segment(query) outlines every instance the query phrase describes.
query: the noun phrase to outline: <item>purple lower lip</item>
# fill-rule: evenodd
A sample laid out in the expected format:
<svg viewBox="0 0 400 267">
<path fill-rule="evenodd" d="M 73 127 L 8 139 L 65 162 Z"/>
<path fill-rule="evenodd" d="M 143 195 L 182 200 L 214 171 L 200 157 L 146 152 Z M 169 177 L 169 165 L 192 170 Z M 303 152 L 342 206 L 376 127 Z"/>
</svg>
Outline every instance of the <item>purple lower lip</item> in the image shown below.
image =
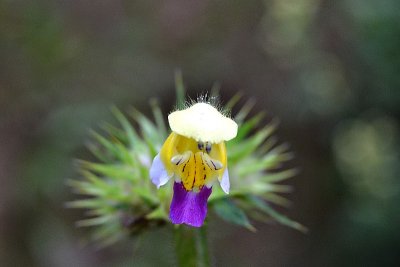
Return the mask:
<svg viewBox="0 0 400 267">
<path fill-rule="evenodd" d="M 207 201 L 213 189 L 203 186 L 199 192 L 188 191 L 183 187 L 182 183 L 175 182 L 173 187 L 174 192 L 173 197 L 170 208 L 170 218 L 173 224 L 186 224 L 195 227 L 199 227 L 203 225 L 207 212 Z"/>
</svg>

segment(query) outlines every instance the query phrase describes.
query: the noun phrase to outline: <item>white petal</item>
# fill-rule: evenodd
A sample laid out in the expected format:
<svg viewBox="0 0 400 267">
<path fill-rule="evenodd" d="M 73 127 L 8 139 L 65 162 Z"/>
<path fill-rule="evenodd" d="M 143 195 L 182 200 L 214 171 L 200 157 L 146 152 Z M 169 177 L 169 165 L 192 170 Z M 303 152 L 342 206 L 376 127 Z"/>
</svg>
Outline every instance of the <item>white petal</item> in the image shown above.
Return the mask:
<svg viewBox="0 0 400 267">
<path fill-rule="evenodd" d="M 218 170 L 222 168 L 223 166 L 223 165 L 220 161 L 213 159 L 211 159 L 211 162 L 215 168 L 215 170 Z"/>
<path fill-rule="evenodd" d="M 178 154 L 172 157 L 170 162 L 176 165 L 180 165 L 186 163 L 189 158 L 190 158 L 193 153 L 194 152 L 188 151 L 186 151 L 186 152 L 182 154 Z"/>
<path fill-rule="evenodd" d="M 224 172 L 220 181 L 220 185 L 223 191 L 227 194 L 229 194 L 230 187 L 230 183 L 229 176 L 228 168 L 226 168 Z"/>
<path fill-rule="evenodd" d="M 186 137 L 195 139 L 197 141 L 201 141 L 214 143 L 218 143 L 236 138 L 238 126 L 233 120 L 225 116 L 212 106 L 206 103 L 197 103 L 192 106 L 184 110 L 176 111 L 172 113 L 168 116 L 169 124 L 173 132 L 182 135 Z"/>
<path fill-rule="evenodd" d="M 205 161 L 206 162 L 208 166 L 213 166 L 214 168 L 214 170 L 218 170 L 222 168 L 223 166 L 223 164 L 219 161 L 210 157 L 208 154 L 204 153 L 202 153 L 202 157 L 203 161 Z"/>
<path fill-rule="evenodd" d="M 159 154 L 157 154 L 153 160 L 153 162 L 150 169 L 150 176 L 151 180 L 157 187 L 158 188 L 161 186 L 166 184 L 171 177 L 172 176 L 169 176 L 162 161 L 161 160 Z"/>
</svg>

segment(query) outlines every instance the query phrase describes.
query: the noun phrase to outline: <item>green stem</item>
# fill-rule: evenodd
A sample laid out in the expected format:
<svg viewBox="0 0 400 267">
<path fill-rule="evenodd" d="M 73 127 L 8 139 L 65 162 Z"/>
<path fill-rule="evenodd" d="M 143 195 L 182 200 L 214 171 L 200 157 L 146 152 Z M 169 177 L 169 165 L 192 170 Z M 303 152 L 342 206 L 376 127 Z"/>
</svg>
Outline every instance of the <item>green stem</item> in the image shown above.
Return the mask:
<svg viewBox="0 0 400 267">
<path fill-rule="evenodd" d="M 175 246 L 177 257 L 178 266 L 183 267 L 210 267 L 210 260 L 208 252 L 207 235 L 205 226 L 198 228 L 189 227 L 181 225 L 175 229 Z"/>
</svg>

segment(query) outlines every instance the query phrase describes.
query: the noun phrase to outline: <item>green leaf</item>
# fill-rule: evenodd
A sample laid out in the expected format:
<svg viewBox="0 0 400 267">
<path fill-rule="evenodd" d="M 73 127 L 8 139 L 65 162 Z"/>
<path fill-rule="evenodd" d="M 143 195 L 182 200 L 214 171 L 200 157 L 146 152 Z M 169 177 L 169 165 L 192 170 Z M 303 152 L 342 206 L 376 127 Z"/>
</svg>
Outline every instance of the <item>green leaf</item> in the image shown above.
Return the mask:
<svg viewBox="0 0 400 267">
<path fill-rule="evenodd" d="M 68 183 L 69 185 L 73 187 L 75 192 L 79 194 L 86 195 L 98 196 L 102 196 L 106 195 L 106 191 L 104 188 L 100 188 L 92 185 L 90 182 L 84 181 L 73 180 L 69 180 Z"/>
<path fill-rule="evenodd" d="M 119 220 L 115 219 L 114 222 L 110 222 L 106 224 L 103 224 L 96 228 L 93 232 L 92 239 L 95 243 L 96 241 L 100 242 L 98 247 L 100 248 L 106 247 L 122 239 L 127 235 L 126 230 L 122 228 L 122 225 L 117 221 Z"/>
<path fill-rule="evenodd" d="M 157 128 L 155 124 L 140 112 L 134 108 L 132 106 L 129 111 L 129 115 L 137 122 L 140 127 L 141 133 L 141 135 L 146 142 L 149 142 L 153 144 L 157 144 L 162 142 L 164 138 L 164 135 Z"/>
<path fill-rule="evenodd" d="M 140 197 L 144 202 L 150 206 L 156 205 L 159 202 L 155 195 L 151 194 L 152 193 L 148 191 L 143 188 L 139 187 L 134 187 L 133 189 L 132 187 L 132 192 Z"/>
<path fill-rule="evenodd" d="M 151 99 L 150 102 L 151 108 L 152 106 L 153 115 L 155 119 L 157 127 L 160 132 L 160 133 L 165 139 L 167 136 L 167 129 L 165 123 L 164 117 L 163 116 L 157 99 Z"/>
<path fill-rule="evenodd" d="M 250 223 L 246 214 L 231 201 L 230 200 L 225 198 L 214 202 L 213 208 L 217 215 L 224 220 L 244 227 L 252 231 L 255 231 L 255 229 Z"/>
<path fill-rule="evenodd" d="M 254 100 L 250 100 L 246 102 L 240 110 L 235 117 L 235 121 L 241 124 L 250 112 L 251 110 L 254 106 L 255 105 L 255 101 Z"/>
<path fill-rule="evenodd" d="M 183 81 L 182 73 L 180 70 L 176 70 L 175 73 L 175 79 L 176 97 L 176 105 L 178 109 L 183 109 L 185 105 L 185 87 Z"/>
<path fill-rule="evenodd" d="M 261 158 L 257 158 L 249 157 L 247 160 L 245 159 L 242 164 L 245 165 L 241 168 L 238 168 L 238 170 L 236 174 L 241 177 L 244 176 L 269 170 L 275 168 L 280 167 L 281 163 L 286 161 L 292 156 L 288 154 L 282 154 L 268 153 L 268 154 Z"/>
<path fill-rule="evenodd" d="M 110 187 L 109 183 L 107 183 L 105 179 L 102 179 L 97 176 L 89 171 L 83 170 L 81 170 L 81 174 L 90 182 L 93 187 L 96 187 L 105 190 L 109 188 Z"/>
<path fill-rule="evenodd" d="M 100 127 L 108 134 L 114 138 L 119 140 L 120 142 L 124 144 L 128 144 L 129 142 L 126 132 L 122 129 L 118 128 L 110 123 L 105 122 L 103 123 L 102 123 Z"/>
<path fill-rule="evenodd" d="M 80 165 L 82 169 L 85 169 L 90 170 L 106 177 L 111 178 L 109 179 L 121 180 L 125 179 L 132 180 L 136 179 L 135 174 L 137 170 L 129 166 L 122 164 L 112 164 L 114 165 L 108 164 L 94 163 L 86 161 L 80 161 Z"/>
<path fill-rule="evenodd" d="M 108 152 L 103 149 L 101 149 L 100 145 L 91 141 L 86 143 L 86 146 L 93 155 L 99 160 L 103 162 L 107 163 L 112 161 L 112 156 Z"/>
<path fill-rule="evenodd" d="M 272 192 L 268 192 L 264 194 L 261 197 L 266 200 L 272 203 L 285 207 L 289 207 L 291 203 L 288 199 Z"/>
<path fill-rule="evenodd" d="M 233 147 L 231 145 L 230 150 L 228 153 L 228 160 L 234 163 L 238 161 L 246 158 L 256 151 L 256 150 L 266 139 L 269 135 L 271 131 L 271 127 L 267 126 L 248 139 L 244 140 Z"/>
<path fill-rule="evenodd" d="M 114 220 L 114 216 L 108 215 L 104 215 L 106 216 L 100 216 L 93 218 L 81 220 L 76 222 L 76 226 L 81 227 L 86 227 L 99 225 L 107 223 L 110 221 Z"/>
<path fill-rule="evenodd" d="M 210 90 L 210 98 L 213 99 L 213 98 L 215 99 L 219 99 L 221 85 L 220 82 L 216 82 L 218 81 L 214 82 Z M 226 105 L 222 108 L 226 109 L 227 107 Z"/>
<path fill-rule="evenodd" d="M 257 208 L 270 216 L 280 223 L 300 231 L 304 233 L 308 231 L 308 229 L 304 226 L 297 222 L 292 220 L 276 211 L 267 203 L 261 199 L 257 197 L 248 195 L 246 198 L 246 201 L 252 204 Z"/>
<path fill-rule="evenodd" d="M 112 107 L 111 110 L 114 115 L 117 119 L 126 133 L 128 138 L 130 147 L 131 149 L 135 147 L 140 141 L 139 137 L 136 132 L 132 125 L 128 120 L 122 113 L 120 110 L 115 107 Z"/>
<path fill-rule="evenodd" d="M 156 219 L 168 220 L 168 215 L 165 211 L 164 207 L 162 206 L 160 206 L 148 214 L 146 215 L 146 219 L 150 219 L 149 220 L 153 219 L 158 220 Z"/>
<path fill-rule="evenodd" d="M 238 102 L 242 97 L 243 94 L 241 93 L 237 93 L 225 104 L 225 108 L 229 110 L 233 110 L 232 109 Z"/>
<path fill-rule="evenodd" d="M 119 157 L 119 152 L 117 148 L 115 147 L 114 143 L 109 140 L 101 135 L 94 131 L 92 131 L 90 132 L 94 139 L 105 148 L 107 152 L 111 153 L 111 155 L 118 159 Z"/>
<path fill-rule="evenodd" d="M 92 198 L 90 199 L 78 200 L 67 202 L 66 205 L 67 208 L 83 208 L 92 209 L 100 207 L 104 204 L 104 202 L 96 198 Z"/>
<path fill-rule="evenodd" d="M 260 113 L 255 116 L 241 124 L 239 127 L 237 135 L 234 140 L 235 140 L 235 142 L 239 141 L 245 138 L 251 131 L 255 129 L 255 128 L 260 122 L 265 115 L 263 114 L 265 113 Z"/>
<path fill-rule="evenodd" d="M 261 178 L 261 180 L 267 183 L 270 183 L 277 182 L 285 180 L 294 176 L 298 173 L 298 169 L 288 169 L 290 170 L 286 170 L 274 173 L 269 173 L 265 175 Z"/>
</svg>

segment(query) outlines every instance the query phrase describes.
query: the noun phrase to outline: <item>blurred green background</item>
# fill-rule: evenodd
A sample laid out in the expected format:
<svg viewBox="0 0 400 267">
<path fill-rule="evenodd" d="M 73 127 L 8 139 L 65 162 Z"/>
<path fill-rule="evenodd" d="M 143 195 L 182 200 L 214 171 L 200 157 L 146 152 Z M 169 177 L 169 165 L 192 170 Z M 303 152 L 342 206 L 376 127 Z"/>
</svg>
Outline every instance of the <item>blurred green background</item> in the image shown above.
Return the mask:
<svg viewBox="0 0 400 267">
<path fill-rule="evenodd" d="M 174 70 L 181 69 L 191 97 L 207 91 L 216 81 L 220 83 L 223 102 L 239 91 L 248 99 L 256 99 L 255 112 L 267 110 L 267 122 L 276 116 L 281 122 L 277 135 L 280 141 L 288 141 L 296 156 L 289 166 L 300 166 L 301 173 L 287 182 L 296 189 L 289 197 L 293 204 L 286 214 L 307 226 L 311 231 L 305 235 L 280 225 L 256 225 L 259 231 L 255 234 L 220 221 L 212 221 L 210 227 L 210 245 L 216 266 L 400 266 L 400 176 L 399 151 L 400 77 L 400 2 L 396 0 L 263 0 L 240 1 L 236 0 L 100 1 L 45 1 L 0 0 L 0 266 L 172 266 L 174 261 L 173 240 L 168 232 L 161 229 L 107 249 L 98 250 L 85 243 L 86 229 L 75 228 L 74 222 L 82 216 L 82 211 L 65 209 L 64 203 L 75 198 L 66 185 L 66 179 L 78 177 L 73 165 L 73 158 L 88 158 L 89 154 L 85 147 L 90 127 L 96 129 L 103 120 L 115 123 L 108 108 L 113 104 L 124 110 L 132 105 L 146 113 L 150 111 L 148 99 L 158 97 L 165 113 L 170 111 L 174 103 Z"/>
</svg>

